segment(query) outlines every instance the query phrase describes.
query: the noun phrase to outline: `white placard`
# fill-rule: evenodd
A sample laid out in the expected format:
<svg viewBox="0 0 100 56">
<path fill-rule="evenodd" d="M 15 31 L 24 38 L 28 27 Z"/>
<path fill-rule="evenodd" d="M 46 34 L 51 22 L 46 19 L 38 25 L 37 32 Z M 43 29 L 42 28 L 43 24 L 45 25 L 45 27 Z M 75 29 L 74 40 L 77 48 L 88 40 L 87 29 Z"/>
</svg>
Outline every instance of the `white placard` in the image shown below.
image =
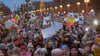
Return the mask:
<svg viewBox="0 0 100 56">
<path fill-rule="evenodd" d="M 5 24 L 6 28 L 8 28 L 12 26 L 12 21 L 10 20 L 6 21 Z"/>
<path fill-rule="evenodd" d="M 44 17 L 43 20 L 43 25 L 50 25 L 51 18 L 49 17 Z"/>
<path fill-rule="evenodd" d="M 58 31 L 63 28 L 63 23 L 58 22 L 54 22 L 54 27 L 55 31 Z"/>
<path fill-rule="evenodd" d="M 52 36 L 56 34 L 56 30 L 55 32 L 54 27 L 48 27 L 50 28 L 42 29 L 42 34 L 44 39 L 45 39 Z"/>
</svg>

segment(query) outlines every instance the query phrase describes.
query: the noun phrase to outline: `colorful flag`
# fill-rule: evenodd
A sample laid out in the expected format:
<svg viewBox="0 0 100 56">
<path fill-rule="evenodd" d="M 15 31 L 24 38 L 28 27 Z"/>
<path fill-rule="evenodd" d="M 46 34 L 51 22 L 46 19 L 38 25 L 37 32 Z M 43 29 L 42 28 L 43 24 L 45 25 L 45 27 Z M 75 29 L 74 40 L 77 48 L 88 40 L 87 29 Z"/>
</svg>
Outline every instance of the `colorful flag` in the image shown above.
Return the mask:
<svg viewBox="0 0 100 56">
<path fill-rule="evenodd" d="M 100 56 L 100 48 L 96 48 L 94 51 L 94 56 Z"/>
<path fill-rule="evenodd" d="M 43 20 L 43 25 L 50 25 L 51 21 L 51 18 L 49 17 L 44 17 Z"/>
<path fill-rule="evenodd" d="M 14 23 L 16 23 L 17 19 L 16 21 L 16 16 L 14 19 Z"/>
<path fill-rule="evenodd" d="M 10 21 L 11 19 L 11 12 L 10 14 Z"/>
<path fill-rule="evenodd" d="M 45 5 L 43 1 L 44 0 L 41 0 L 40 9 L 40 13 L 43 14 L 45 10 Z"/>
<path fill-rule="evenodd" d="M 19 20 L 19 16 L 16 16 L 16 20 L 18 21 Z"/>
<path fill-rule="evenodd" d="M 100 36 L 99 34 L 96 38 L 96 43 L 99 44 L 100 44 Z"/>
</svg>

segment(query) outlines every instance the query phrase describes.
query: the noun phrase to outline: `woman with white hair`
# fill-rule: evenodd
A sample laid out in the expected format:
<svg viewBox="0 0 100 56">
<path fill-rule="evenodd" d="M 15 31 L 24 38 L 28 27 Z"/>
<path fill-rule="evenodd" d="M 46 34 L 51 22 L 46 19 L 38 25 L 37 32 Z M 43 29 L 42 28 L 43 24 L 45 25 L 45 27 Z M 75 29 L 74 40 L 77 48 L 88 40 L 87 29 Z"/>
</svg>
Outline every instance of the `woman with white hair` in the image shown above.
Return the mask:
<svg viewBox="0 0 100 56">
<path fill-rule="evenodd" d="M 53 49 L 51 53 L 51 56 L 62 56 L 62 50 L 60 49 Z"/>
<path fill-rule="evenodd" d="M 39 48 L 35 51 L 34 56 L 46 56 L 47 52 L 48 51 L 44 48 Z"/>
</svg>

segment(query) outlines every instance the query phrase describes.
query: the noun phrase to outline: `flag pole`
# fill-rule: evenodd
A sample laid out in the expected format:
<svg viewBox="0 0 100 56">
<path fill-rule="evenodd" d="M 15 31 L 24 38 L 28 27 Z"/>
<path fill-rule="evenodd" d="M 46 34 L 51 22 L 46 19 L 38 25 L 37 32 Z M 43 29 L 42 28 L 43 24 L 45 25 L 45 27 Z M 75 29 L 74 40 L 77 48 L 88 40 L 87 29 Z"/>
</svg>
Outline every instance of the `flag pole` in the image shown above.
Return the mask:
<svg viewBox="0 0 100 56">
<path fill-rule="evenodd" d="M 43 14 L 45 10 L 45 5 L 43 1 L 44 0 L 41 0 L 40 8 L 40 12 L 41 18 L 42 26 L 43 28 Z"/>
</svg>

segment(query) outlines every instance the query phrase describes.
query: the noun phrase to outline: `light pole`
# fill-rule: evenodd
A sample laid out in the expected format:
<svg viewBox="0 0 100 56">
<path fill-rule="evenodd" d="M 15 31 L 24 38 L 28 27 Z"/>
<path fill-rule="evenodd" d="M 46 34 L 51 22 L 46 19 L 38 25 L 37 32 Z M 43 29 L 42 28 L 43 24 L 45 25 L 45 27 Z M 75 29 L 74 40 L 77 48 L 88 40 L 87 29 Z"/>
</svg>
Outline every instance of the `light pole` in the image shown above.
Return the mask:
<svg viewBox="0 0 100 56">
<path fill-rule="evenodd" d="M 61 14 L 62 12 L 63 5 L 58 6 L 61 8 Z"/>
<path fill-rule="evenodd" d="M 72 5 L 68 4 L 67 3 L 68 11 L 69 13 L 70 6 Z"/>
<path fill-rule="evenodd" d="M 58 7 L 55 7 L 55 13 L 57 11 Z"/>
<path fill-rule="evenodd" d="M 80 2 L 77 2 L 78 9 L 78 13 L 80 13 L 80 8 L 79 10 L 80 4 Z"/>
<path fill-rule="evenodd" d="M 58 7 L 55 7 L 56 11 Z"/>
<path fill-rule="evenodd" d="M 86 13 L 88 13 L 88 6 L 89 0 L 84 0 L 84 1 L 86 4 Z"/>
<path fill-rule="evenodd" d="M 31 0 L 25 0 L 27 4 L 27 18 L 28 16 L 28 2 Z"/>
</svg>

